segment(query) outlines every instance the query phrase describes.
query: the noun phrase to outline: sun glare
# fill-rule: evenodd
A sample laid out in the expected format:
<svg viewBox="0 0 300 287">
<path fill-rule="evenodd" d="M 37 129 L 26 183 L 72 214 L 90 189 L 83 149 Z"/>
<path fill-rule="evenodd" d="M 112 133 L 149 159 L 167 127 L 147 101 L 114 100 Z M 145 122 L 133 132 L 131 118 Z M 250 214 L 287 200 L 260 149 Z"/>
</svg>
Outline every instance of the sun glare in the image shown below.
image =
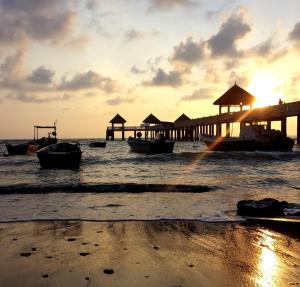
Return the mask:
<svg viewBox="0 0 300 287">
<path fill-rule="evenodd" d="M 279 100 L 283 98 L 283 93 L 281 89 L 282 81 L 275 77 L 271 72 L 265 71 L 262 71 L 255 73 L 250 84 L 247 90 L 256 97 L 256 101 L 254 105 L 256 107 L 261 107 L 265 106 L 278 104 Z"/>
</svg>

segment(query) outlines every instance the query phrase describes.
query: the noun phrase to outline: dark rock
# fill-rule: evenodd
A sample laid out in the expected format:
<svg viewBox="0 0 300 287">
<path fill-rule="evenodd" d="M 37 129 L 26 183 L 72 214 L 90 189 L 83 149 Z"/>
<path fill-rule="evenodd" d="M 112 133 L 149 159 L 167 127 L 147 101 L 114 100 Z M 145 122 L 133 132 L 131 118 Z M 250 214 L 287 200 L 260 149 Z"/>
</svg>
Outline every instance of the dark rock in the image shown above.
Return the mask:
<svg viewBox="0 0 300 287">
<path fill-rule="evenodd" d="M 44 278 L 48 278 L 48 274 L 43 274 L 42 277 Z"/>
<path fill-rule="evenodd" d="M 26 252 L 19 254 L 24 257 L 28 257 L 32 255 L 31 254 L 30 252 Z"/>
<path fill-rule="evenodd" d="M 189 267 L 191 267 L 191 268 L 195 266 L 192 264 L 190 264 Z"/>
<path fill-rule="evenodd" d="M 257 201 L 253 200 L 243 200 L 238 202 L 237 205 L 238 214 L 241 215 L 246 216 L 263 217 L 282 216 L 284 215 L 283 208 L 280 202 L 277 200 L 270 198 L 265 198 L 265 199 Z"/>
<path fill-rule="evenodd" d="M 287 208 L 289 205 L 289 203 L 285 201 L 281 201 L 280 203 L 283 208 Z"/>
<path fill-rule="evenodd" d="M 157 250 L 160 248 L 157 246 L 152 247 Z"/>
<path fill-rule="evenodd" d="M 90 278 L 89 277 L 85 277 L 85 280 L 90 280 Z"/>
<path fill-rule="evenodd" d="M 98 247 L 100 245 L 98 244 L 94 244 L 94 246 Z"/>
<path fill-rule="evenodd" d="M 77 239 L 75 238 L 68 238 L 67 240 L 70 242 L 75 241 Z"/>
<path fill-rule="evenodd" d="M 87 243 L 85 242 L 83 242 L 82 245 L 87 245 Z"/>
<path fill-rule="evenodd" d="M 37 249 L 38 248 L 34 247 L 30 249 L 33 251 L 36 251 Z"/>
<path fill-rule="evenodd" d="M 89 255 L 89 252 L 82 252 L 81 251 L 80 256 L 85 256 Z"/>
<path fill-rule="evenodd" d="M 114 273 L 114 270 L 109 268 L 105 269 L 102 271 L 106 274 L 110 275 Z"/>
<path fill-rule="evenodd" d="M 47 259 L 52 259 L 52 256 L 46 256 Z"/>
</svg>

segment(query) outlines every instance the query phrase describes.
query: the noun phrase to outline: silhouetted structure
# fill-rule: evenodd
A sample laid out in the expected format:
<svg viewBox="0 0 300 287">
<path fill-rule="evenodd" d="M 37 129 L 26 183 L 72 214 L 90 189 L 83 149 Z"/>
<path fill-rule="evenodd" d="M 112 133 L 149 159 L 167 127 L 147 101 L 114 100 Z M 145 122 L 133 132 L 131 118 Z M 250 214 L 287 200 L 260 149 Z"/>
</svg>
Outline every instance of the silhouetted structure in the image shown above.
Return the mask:
<svg viewBox="0 0 300 287">
<path fill-rule="evenodd" d="M 177 128 L 175 133 L 176 133 L 175 137 L 177 141 L 192 140 L 190 131 L 184 128 Z M 174 122 L 174 125 L 176 125 L 181 122 L 189 121 L 191 120 L 188 116 L 183 113 L 182 115 L 177 118 Z"/>
<path fill-rule="evenodd" d="M 149 132 L 150 134 L 150 139 L 154 139 L 155 137 L 155 132 L 152 128 L 161 124 L 161 121 L 155 116 L 151 113 L 150 115 L 143 120 L 143 125 L 141 125 L 145 127 L 145 139 L 148 139 L 149 137 Z"/>
<path fill-rule="evenodd" d="M 227 113 L 230 113 L 230 108 L 233 107 L 240 107 L 240 111 L 242 111 L 244 106 L 245 107 L 249 106 L 251 110 L 252 106 L 256 99 L 256 98 L 245 90 L 243 89 L 235 83 L 236 84 L 232 87 L 213 103 L 214 105 L 218 105 L 219 107 L 219 114 L 223 113 L 222 112 L 222 107 L 227 107 Z"/>
<path fill-rule="evenodd" d="M 271 125 L 272 121 L 281 121 L 281 130 L 286 136 L 287 126 L 287 117 L 292 117 L 297 116 L 297 143 L 300 143 L 300 101 L 290 103 L 286 103 L 260 108 L 252 109 L 252 105 L 255 101 L 255 97 L 237 85 L 236 84 L 213 103 L 219 106 L 219 114 L 214 116 L 191 119 L 184 114 L 180 116 L 173 122 L 168 122 L 160 120 L 152 114 L 147 117 L 141 126 L 125 127 L 124 124 L 118 130 L 122 131 L 122 139 L 125 138 L 124 131 L 134 131 L 134 137 L 137 131 L 145 132 L 144 137 L 148 137 L 149 131 L 151 139 L 158 134 L 162 134 L 169 139 L 179 141 L 188 140 L 192 141 L 200 139 L 200 135 L 213 135 L 222 136 L 222 125 L 226 124 L 226 131 L 225 133 L 228 137 L 230 133 L 230 124 L 239 122 L 241 126 L 250 125 L 262 122 L 266 122 L 267 129 L 271 130 Z M 115 131 L 118 129 L 112 127 L 107 127 L 107 134 Z M 231 108 L 239 107 L 239 111 L 232 111 Z M 222 113 L 223 107 L 227 107 L 227 112 Z M 112 140 L 115 138 L 112 136 Z"/>
<path fill-rule="evenodd" d="M 109 140 L 110 137 L 112 141 L 113 140 L 114 140 L 115 125 L 121 125 L 121 129 L 120 128 L 116 130 L 121 130 L 122 133 L 122 140 L 126 139 L 125 138 L 124 127 L 124 123 L 125 125 L 126 121 L 123 117 L 118 114 L 109 122 L 112 124 L 110 129 L 108 126 L 106 133 L 106 140 Z"/>
<path fill-rule="evenodd" d="M 252 106 L 256 99 L 256 98 L 245 90 L 243 89 L 235 83 L 235 85 L 233 86 L 212 104 L 220 106 L 219 107 L 219 113 L 221 116 L 223 107 L 227 108 L 227 113 L 231 113 L 230 112 L 231 107 L 236 108 L 234 107 L 239 107 L 240 111 L 243 111 L 243 107 L 249 107 L 249 109 L 252 109 Z M 222 134 L 221 125 L 222 124 L 218 124 L 216 127 L 216 132 L 218 136 Z M 230 123 L 226 123 L 226 135 L 229 136 L 230 134 Z M 214 126 L 209 126 L 210 129 L 214 129 Z M 214 134 L 214 131 L 210 131 L 211 134 Z M 241 126 L 242 128 L 243 124 L 241 121 Z"/>
</svg>

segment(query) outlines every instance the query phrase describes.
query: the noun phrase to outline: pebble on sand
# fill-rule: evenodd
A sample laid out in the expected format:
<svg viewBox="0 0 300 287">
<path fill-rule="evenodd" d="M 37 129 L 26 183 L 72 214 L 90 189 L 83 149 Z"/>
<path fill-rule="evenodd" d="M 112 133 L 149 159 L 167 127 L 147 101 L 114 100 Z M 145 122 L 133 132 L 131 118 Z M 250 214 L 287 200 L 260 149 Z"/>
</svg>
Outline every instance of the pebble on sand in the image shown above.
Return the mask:
<svg viewBox="0 0 300 287">
<path fill-rule="evenodd" d="M 103 270 L 104 273 L 110 275 L 114 273 L 114 270 L 109 268 L 107 268 Z"/>
<path fill-rule="evenodd" d="M 89 252 L 82 252 L 81 251 L 80 256 L 85 256 L 89 255 Z"/>
<path fill-rule="evenodd" d="M 24 257 L 28 257 L 32 255 L 31 254 L 30 252 L 24 252 L 20 254 L 20 255 Z"/>
</svg>

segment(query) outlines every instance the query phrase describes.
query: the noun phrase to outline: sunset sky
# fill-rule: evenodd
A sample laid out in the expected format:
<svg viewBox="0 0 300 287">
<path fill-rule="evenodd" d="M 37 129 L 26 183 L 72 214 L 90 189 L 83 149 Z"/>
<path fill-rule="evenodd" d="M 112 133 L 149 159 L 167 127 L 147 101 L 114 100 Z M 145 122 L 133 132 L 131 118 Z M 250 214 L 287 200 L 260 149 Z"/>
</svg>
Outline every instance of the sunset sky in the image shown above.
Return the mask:
<svg viewBox="0 0 300 287">
<path fill-rule="evenodd" d="M 277 1 L 271 0 L 232 1 L 227 0 L 71 0 L 0 0 L 0 138 L 32 138 L 34 124 L 51 124 L 57 119 L 59 137 L 103 137 L 109 120 L 118 112 L 127 120 L 129 125 L 138 124 L 151 112 L 162 120 L 173 121 L 183 112 L 192 118 L 216 114 L 219 109 L 211 103 L 235 83 L 257 96 L 257 106 L 276 104 L 279 98 L 286 102 L 300 100 L 300 63 L 300 0 Z"/>
</svg>

